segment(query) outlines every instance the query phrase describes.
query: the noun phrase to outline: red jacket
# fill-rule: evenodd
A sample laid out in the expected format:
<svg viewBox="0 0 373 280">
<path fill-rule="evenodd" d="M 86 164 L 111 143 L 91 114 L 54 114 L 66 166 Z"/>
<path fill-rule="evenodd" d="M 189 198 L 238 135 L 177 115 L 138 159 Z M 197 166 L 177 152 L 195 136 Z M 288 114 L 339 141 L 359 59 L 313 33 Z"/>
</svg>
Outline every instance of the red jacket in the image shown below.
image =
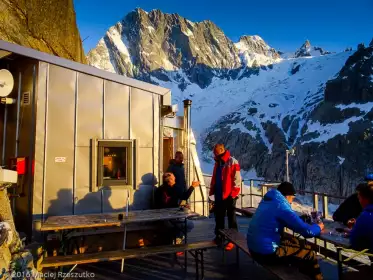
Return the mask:
<svg viewBox="0 0 373 280">
<path fill-rule="evenodd" d="M 230 153 L 227 149 L 225 153 L 221 159 L 225 162 L 222 171 L 222 177 L 223 183 L 222 181 L 223 191 L 222 189 L 223 195 L 223 200 L 231 196 L 234 198 L 238 196 L 241 186 L 241 182 L 240 167 L 238 162 L 235 158 L 231 157 Z M 212 178 L 210 188 L 209 196 L 214 195 L 215 193 L 216 170 L 218 163 L 215 157 L 215 164 Z"/>
</svg>

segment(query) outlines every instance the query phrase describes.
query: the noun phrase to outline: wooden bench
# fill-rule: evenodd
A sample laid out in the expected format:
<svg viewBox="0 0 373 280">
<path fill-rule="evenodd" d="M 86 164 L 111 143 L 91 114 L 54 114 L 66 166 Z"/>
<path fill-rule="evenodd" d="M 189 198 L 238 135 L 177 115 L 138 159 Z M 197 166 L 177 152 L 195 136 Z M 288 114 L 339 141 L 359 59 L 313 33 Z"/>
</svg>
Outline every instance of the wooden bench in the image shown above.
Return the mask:
<svg viewBox="0 0 373 280">
<path fill-rule="evenodd" d="M 217 246 L 213 241 L 202 241 L 198 242 L 187 244 L 171 245 L 150 247 L 142 248 L 121 250 L 92 253 L 61 256 L 46 257 L 41 263 L 41 269 L 55 267 L 59 267 L 84 264 L 121 260 L 125 259 L 142 258 L 154 255 L 166 254 L 170 254 L 183 251 L 188 252 L 196 259 L 196 277 L 198 280 L 199 274 L 199 264 L 201 264 L 202 279 L 204 276 L 204 264 L 203 251 Z"/>
<path fill-rule="evenodd" d="M 239 264 L 239 250 L 241 250 L 251 258 L 251 255 L 247 246 L 247 241 L 245 235 L 241 233 L 234 229 L 225 229 L 220 231 L 222 237 L 232 243 L 236 245 L 236 256 L 237 264 Z M 300 272 L 292 267 L 283 266 L 265 265 L 259 264 L 264 268 L 276 276 L 280 279 L 287 280 L 310 280 L 310 278 Z"/>
</svg>

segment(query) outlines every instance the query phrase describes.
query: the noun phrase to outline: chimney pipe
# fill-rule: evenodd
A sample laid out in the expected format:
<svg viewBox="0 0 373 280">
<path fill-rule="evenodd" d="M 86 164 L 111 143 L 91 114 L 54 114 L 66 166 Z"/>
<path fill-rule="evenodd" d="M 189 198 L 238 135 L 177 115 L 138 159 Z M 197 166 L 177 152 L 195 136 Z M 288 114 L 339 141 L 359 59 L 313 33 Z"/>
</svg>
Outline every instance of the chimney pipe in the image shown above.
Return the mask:
<svg viewBox="0 0 373 280">
<path fill-rule="evenodd" d="M 183 101 L 184 105 L 184 128 L 185 136 L 184 141 L 185 153 L 186 173 L 186 180 L 187 186 L 188 188 L 191 184 L 191 180 L 190 176 L 191 172 L 191 166 L 190 159 L 191 161 L 190 151 L 190 147 L 191 127 L 191 107 L 192 101 L 188 99 L 187 99 Z"/>
</svg>

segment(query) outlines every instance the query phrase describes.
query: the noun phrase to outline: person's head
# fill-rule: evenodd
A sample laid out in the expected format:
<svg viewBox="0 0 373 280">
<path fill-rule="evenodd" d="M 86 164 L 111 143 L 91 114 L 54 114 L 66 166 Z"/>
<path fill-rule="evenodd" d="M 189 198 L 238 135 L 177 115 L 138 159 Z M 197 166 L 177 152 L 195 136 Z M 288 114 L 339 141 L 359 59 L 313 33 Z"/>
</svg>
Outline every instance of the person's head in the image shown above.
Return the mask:
<svg viewBox="0 0 373 280">
<path fill-rule="evenodd" d="M 360 183 L 356 188 L 356 189 L 358 196 L 359 201 L 362 207 L 363 208 L 364 208 L 370 204 L 373 204 L 373 183 Z"/>
<path fill-rule="evenodd" d="M 183 163 L 184 159 L 183 154 L 181 151 L 177 151 L 175 154 L 175 162 L 179 164 Z"/>
<path fill-rule="evenodd" d="M 278 187 L 277 189 L 286 199 L 290 204 L 292 203 L 295 197 L 296 193 L 294 186 L 291 183 L 287 182 L 282 182 Z"/>
<path fill-rule="evenodd" d="M 216 144 L 214 147 L 213 151 L 215 156 L 216 157 L 217 157 L 225 153 L 225 148 L 224 144 Z"/>
<path fill-rule="evenodd" d="M 167 185 L 172 187 L 174 186 L 176 182 L 174 174 L 170 172 L 167 172 L 163 174 L 163 183 L 167 184 Z"/>
</svg>

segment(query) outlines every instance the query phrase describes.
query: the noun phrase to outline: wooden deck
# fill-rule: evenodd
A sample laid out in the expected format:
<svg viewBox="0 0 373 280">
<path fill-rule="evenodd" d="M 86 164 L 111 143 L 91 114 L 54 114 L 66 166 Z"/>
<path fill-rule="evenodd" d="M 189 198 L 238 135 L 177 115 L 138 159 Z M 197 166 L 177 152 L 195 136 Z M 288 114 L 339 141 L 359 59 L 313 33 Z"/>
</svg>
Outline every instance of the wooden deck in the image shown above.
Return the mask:
<svg viewBox="0 0 373 280">
<path fill-rule="evenodd" d="M 104 263 L 84 265 L 80 265 L 75 268 L 74 272 L 81 273 L 87 272 L 96 274 L 94 279 L 110 280 L 108 279 L 164 280 L 195 279 L 195 270 L 194 259 L 188 254 L 188 270 L 186 275 L 183 269 L 178 265 L 171 266 L 171 256 L 165 255 L 161 256 L 153 256 L 140 259 L 130 259 L 125 261 L 124 273 L 120 273 L 120 261 L 116 261 Z M 225 254 L 225 261 L 224 263 L 222 251 L 218 249 L 210 249 L 205 254 L 205 280 L 214 279 L 233 279 L 237 280 L 246 279 L 273 280 L 278 279 L 269 272 L 261 267 L 253 263 L 251 259 L 244 254 L 240 252 L 240 266 L 236 267 L 236 251 L 234 250 Z M 205 219 L 203 220 L 194 220 L 195 227 L 192 232 L 188 234 L 188 242 L 213 240 L 214 234 L 214 219 Z M 321 264 L 325 280 L 333 280 L 337 279 L 337 267 L 327 262 L 322 262 Z M 240 231 L 246 234 L 249 223 L 249 219 L 241 217 L 237 217 Z M 182 265 L 185 257 L 179 257 L 178 260 Z"/>
</svg>

